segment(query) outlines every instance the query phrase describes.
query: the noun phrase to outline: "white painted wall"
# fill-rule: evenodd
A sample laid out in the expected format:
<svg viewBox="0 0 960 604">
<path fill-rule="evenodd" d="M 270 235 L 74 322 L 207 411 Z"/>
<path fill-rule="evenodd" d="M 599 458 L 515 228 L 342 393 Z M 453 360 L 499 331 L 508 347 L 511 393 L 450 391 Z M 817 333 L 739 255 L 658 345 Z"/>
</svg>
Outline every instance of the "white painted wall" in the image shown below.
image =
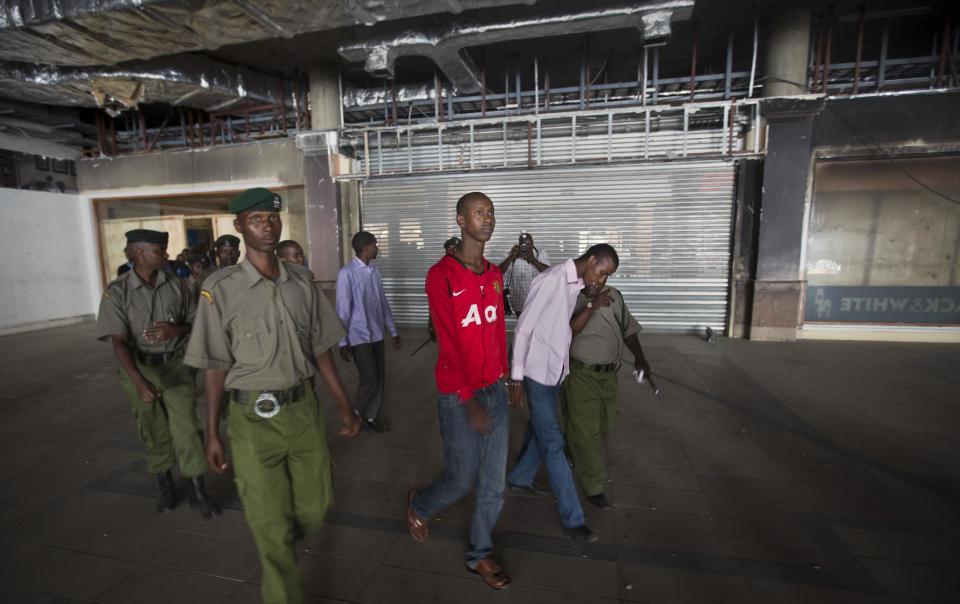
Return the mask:
<svg viewBox="0 0 960 604">
<path fill-rule="evenodd" d="M 87 198 L 75 195 L 0 188 L 0 334 L 42 328 L 91 318 L 97 311 L 101 290 L 96 258 L 96 244 L 92 210 Z"/>
</svg>

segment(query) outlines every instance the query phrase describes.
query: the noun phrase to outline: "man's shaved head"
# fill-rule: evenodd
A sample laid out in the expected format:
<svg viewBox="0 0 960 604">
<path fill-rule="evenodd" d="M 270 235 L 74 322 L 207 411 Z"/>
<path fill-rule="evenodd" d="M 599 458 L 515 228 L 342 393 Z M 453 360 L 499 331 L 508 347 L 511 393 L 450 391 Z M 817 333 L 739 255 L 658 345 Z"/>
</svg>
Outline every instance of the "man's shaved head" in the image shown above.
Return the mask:
<svg viewBox="0 0 960 604">
<path fill-rule="evenodd" d="M 456 210 L 457 215 L 464 215 L 465 209 L 470 202 L 477 200 L 491 201 L 488 196 L 481 192 L 471 192 L 464 195 L 457 201 Z"/>
</svg>

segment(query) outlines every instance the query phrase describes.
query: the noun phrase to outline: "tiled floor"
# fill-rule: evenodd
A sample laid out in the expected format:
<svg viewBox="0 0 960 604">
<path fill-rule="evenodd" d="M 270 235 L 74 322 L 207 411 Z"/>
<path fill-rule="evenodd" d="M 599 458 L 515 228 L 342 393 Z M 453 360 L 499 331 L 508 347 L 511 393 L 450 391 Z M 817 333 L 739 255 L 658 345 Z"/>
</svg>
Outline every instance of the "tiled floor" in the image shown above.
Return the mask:
<svg viewBox="0 0 960 604">
<path fill-rule="evenodd" d="M 365 431 L 355 440 L 333 439 L 338 499 L 324 529 L 298 544 L 309 602 L 450 602 L 597 603 L 617 601 L 659 603 L 899 603 L 960 602 L 960 346 L 865 343 L 763 343 L 723 340 L 711 345 L 693 336 L 647 336 L 642 340 L 664 392 L 657 398 L 622 372 L 620 418 L 606 448 L 614 510 L 586 509 L 588 521 L 601 541 L 582 548 L 563 538 L 552 500 L 509 493 L 495 536 L 500 558 L 515 578 L 510 590 L 496 594 L 464 569 L 462 555 L 471 504 L 469 498 L 433 519 L 429 544 L 414 544 L 406 534 L 403 503 L 406 490 L 434 479 L 442 464 L 432 381 L 433 345 L 410 357 L 424 333 L 410 330 L 403 351 L 388 350 L 388 409 L 393 430 L 380 436 Z M 229 475 L 207 480 L 227 509 L 223 517 L 206 523 L 185 504 L 162 516 L 153 511 L 155 484 L 146 469 L 127 403 L 123 400 L 110 348 L 93 340 L 90 324 L 0 338 L 0 603 L 259 602 L 259 564 Z M 511 457 L 519 446 L 527 412 L 512 414 Z M 340 365 L 349 388 L 356 382 L 353 367 Z"/>
</svg>

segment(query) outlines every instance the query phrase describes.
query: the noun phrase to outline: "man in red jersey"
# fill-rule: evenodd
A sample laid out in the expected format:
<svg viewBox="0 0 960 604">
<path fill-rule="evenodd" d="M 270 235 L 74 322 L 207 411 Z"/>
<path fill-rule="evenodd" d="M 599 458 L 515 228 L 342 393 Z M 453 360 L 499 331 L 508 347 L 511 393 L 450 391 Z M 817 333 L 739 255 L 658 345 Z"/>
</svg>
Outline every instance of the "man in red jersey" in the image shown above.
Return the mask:
<svg viewBox="0 0 960 604">
<path fill-rule="evenodd" d="M 508 440 L 508 394 L 501 378 L 509 372 L 507 357 L 502 275 L 498 267 L 483 257 L 485 243 L 491 238 L 496 223 L 493 202 L 484 193 L 472 192 L 457 201 L 457 222 L 461 229 L 462 241 L 454 253 L 445 256 L 429 270 L 426 280 L 426 293 L 440 351 L 435 371 L 441 432 L 444 443 L 445 469 L 442 475 L 427 487 L 408 493 L 407 527 L 414 540 L 424 543 L 429 535 L 428 519 L 472 490 L 477 492 L 466 559 L 467 569 L 480 575 L 489 586 L 501 590 L 510 584 L 510 576 L 492 558 L 492 531 L 502 510 Z"/>
</svg>

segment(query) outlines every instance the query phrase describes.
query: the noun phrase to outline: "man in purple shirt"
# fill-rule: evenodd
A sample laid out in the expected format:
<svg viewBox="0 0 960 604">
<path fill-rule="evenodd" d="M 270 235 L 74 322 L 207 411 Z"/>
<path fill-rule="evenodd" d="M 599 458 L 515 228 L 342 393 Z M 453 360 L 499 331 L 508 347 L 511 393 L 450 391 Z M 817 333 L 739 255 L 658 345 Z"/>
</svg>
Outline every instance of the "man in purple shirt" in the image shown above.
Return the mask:
<svg viewBox="0 0 960 604">
<path fill-rule="evenodd" d="M 608 277 L 616 271 L 619 261 L 616 251 L 609 244 L 596 244 L 579 257 L 554 266 L 536 276 L 532 282 L 523 310 L 515 328 L 510 388 L 511 404 L 516 407 L 526 398 L 529 403 L 530 417 L 519 459 L 506 480 L 511 487 L 535 490 L 533 481 L 541 463 L 545 463 L 551 488 L 556 496 L 562 528 L 571 539 L 581 542 L 594 542 L 597 538 L 587 526 L 570 469 L 564 455 L 565 441 L 558 421 L 557 404 L 562 382 L 569 372 L 569 351 L 572 338 L 571 319 L 581 288 L 588 297 L 594 297 L 604 286 Z"/>
<path fill-rule="evenodd" d="M 336 311 L 347 330 L 347 337 L 340 342 L 340 354 L 345 361 L 353 360 L 357 367 L 359 375 L 358 389 L 354 401 L 354 411 L 372 431 L 380 433 L 388 428 L 378 419 L 382 408 L 385 376 L 384 337 L 384 323 L 393 338 L 394 348 L 401 347 L 401 340 L 396 329 L 390 307 L 384 293 L 380 273 L 372 263 L 377 257 L 379 250 L 375 236 L 365 230 L 354 234 L 352 245 L 357 257 L 338 272 L 336 296 Z"/>
</svg>

